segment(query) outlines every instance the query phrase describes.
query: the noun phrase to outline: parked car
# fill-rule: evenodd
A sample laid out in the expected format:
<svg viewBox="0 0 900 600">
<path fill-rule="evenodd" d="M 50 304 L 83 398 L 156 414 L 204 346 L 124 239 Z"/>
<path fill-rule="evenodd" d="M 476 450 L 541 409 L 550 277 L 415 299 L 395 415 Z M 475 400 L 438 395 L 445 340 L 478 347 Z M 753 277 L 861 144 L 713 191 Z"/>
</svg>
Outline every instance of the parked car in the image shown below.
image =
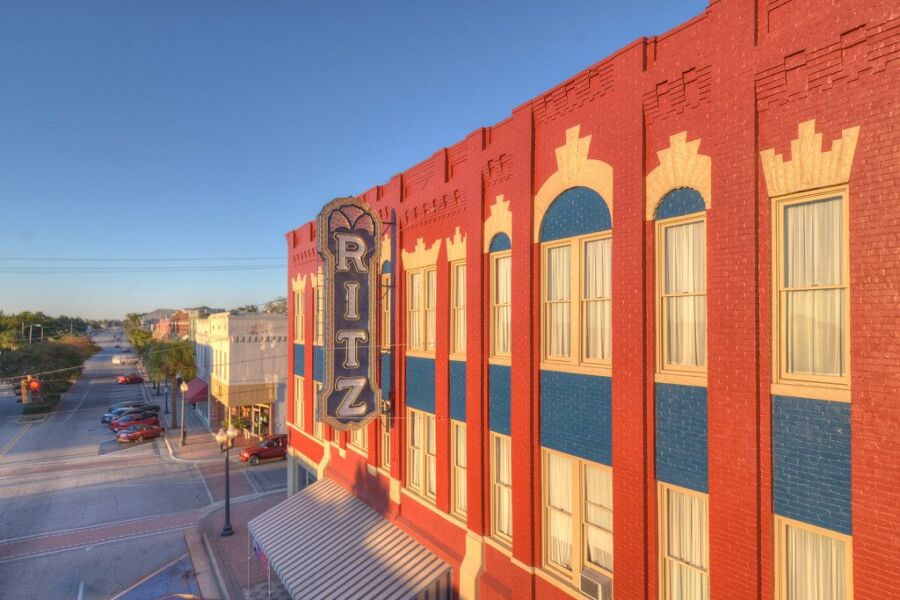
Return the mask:
<svg viewBox="0 0 900 600">
<path fill-rule="evenodd" d="M 137 414 L 145 414 L 149 413 L 158 414 L 159 410 L 159 407 L 155 405 L 141 405 L 137 406 L 125 407 L 116 408 L 105 414 L 101 419 L 101 423 L 110 423 L 117 419 L 128 415 Z"/>
<path fill-rule="evenodd" d="M 120 346 L 119 344 L 115 344 L 114 347 L 115 348 L 117 349 L 121 347 Z"/>
<path fill-rule="evenodd" d="M 120 375 L 117 379 L 117 384 L 126 384 L 139 383 L 143 382 L 143 378 L 139 374 L 133 373 L 126 375 Z"/>
<path fill-rule="evenodd" d="M 118 432 L 117 437 L 117 441 L 121 443 L 132 442 L 142 442 L 146 439 L 158 437 L 163 434 L 164 430 L 159 423 L 152 425 L 146 424 L 130 426 Z"/>
<path fill-rule="evenodd" d="M 132 351 L 130 347 L 127 347 L 121 350 L 123 351 L 121 352 L 126 353 L 131 353 Z"/>
<path fill-rule="evenodd" d="M 286 457 L 287 451 L 287 435 L 274 435 L 265 437 L 257 446 L 244 448 L 240 452 L 239 457 L 242 462 L 249 462 L 250 465 L 255 466 L 259 464 L 262 460 L 281 459 Z"/>
<path fill-rule="evenodd" d="M 117 408 L 125 408 L 137 406 L 148 405 L 146 401 L 142 398 L 138 398 L 130 400 L 126 400 L 113 403 L 109 408 L 109 412 Z"/>
<path fill-rule="evenodd" d="M 154 425 L 159 424 L 158 416 L 154 413 L 137 413 L 122 416 L 112 421 L 109 426 L 110 430 L 117 432 L 124 429 L 138 425 Z"/>
</svg>

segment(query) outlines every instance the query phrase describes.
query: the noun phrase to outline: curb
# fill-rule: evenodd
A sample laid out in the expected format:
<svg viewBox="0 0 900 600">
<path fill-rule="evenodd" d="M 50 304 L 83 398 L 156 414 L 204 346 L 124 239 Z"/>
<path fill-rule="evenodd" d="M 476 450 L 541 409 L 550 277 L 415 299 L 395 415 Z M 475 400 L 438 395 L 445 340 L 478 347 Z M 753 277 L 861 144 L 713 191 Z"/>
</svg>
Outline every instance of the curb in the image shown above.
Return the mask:
<svg viewBox="0 0 900 600">
<path fill-rule="evenodd" d="M 214 564 L 206 546 L 205 536 L 196 527 L 184 531 L 184 537 L 193 567 L 196 580 L 203 598 L 210 600 L 228 599 L 228 595 L 221 592 L 222 588 L 218 575 L 218 567 Z"/>
<path fill-rule="evenodd" d="M 218 589 L 220 590 L 223 600 L 231 600 L 231 596 L 228 590 L 227 584 L 225 581 L 210 543 L 206 534 L 201 533 L 205 552 L 211 563 L 216 576 Z"/>
</svg>

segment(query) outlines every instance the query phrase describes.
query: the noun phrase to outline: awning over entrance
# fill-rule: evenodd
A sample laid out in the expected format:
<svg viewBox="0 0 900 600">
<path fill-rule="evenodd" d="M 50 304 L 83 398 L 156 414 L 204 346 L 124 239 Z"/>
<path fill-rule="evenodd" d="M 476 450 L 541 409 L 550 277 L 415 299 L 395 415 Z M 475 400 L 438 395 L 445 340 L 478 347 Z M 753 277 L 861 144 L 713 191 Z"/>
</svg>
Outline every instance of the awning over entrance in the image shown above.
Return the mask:
<svg viewBox="0 0 900 600">
<path fill-rule="evenodd" d="M 199 378 L 194 378 L 187 384 L 188 388 L 185 394 L 185 399 L 189 402 L 194 403 L 203 401 L 207 401 L 208 387 L 207 383 L 203 380 Z"/>
<path fill-rule="evenodd" d="M 249 522 L 248 527 L 251 536 L 264 552 L 270 565 L 292 597 L 307 599 L 345 598 L 414 599 L 449 599 L 451 595 L 451 567 L 411 537 L 331 479 L 322 479 Z"/>
</svg>

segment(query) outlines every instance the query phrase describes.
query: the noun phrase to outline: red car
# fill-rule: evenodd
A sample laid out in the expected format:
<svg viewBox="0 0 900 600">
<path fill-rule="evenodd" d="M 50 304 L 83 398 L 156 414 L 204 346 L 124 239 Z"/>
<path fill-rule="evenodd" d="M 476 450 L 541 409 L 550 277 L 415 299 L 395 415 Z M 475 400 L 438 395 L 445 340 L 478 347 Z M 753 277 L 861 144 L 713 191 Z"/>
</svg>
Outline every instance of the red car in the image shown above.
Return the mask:
<svg viewBox="0 0 900 600">
<path fill-rule="evenodd" d="M 128 428 L 140 425 L 159 425 L 159 418 L 154 413 L 142 413 L 140 414 L 132 414 L 123 416 L 111 422 L 109 426 L 110 430 L 117 432 Z"/>
<path fill-rule="evenodd" d="M 142 442 L 146 439 L 154 438 L 162 435 L 164 430 L 159 423 L 154 425 L 134 425 L 120 431 L 117 435 L 117 441 L 122 443 L 131 442 Z"/>
<path fill-rule="evenodd" d="M 281 459 L 286 457 L 287 451 L 287 435 L 271 435 L 263 439 L 257 446 L 245 448 L 240 452 L 239 457 L 242 462 L 249 462 L 249 464 L 254 466 L 259 464 L 263 460 Z"/>
<path fill-rule="evenodd" d="M 139 383 L 143 382 L 143 378 L 138 374 L 133 373 L 131 374 L 118 376 L 117 381 L 118 384 L 126 384 Z"/>
</svg>

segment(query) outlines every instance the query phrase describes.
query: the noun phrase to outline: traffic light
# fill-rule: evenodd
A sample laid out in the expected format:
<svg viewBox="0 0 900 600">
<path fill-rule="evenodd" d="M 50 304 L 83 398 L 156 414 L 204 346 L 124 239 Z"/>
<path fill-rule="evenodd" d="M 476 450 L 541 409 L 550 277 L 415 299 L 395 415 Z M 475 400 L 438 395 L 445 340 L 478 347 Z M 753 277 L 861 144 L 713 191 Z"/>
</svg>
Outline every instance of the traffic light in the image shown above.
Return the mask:
<svg viewBox="0 0 900 600">
<path fill-rule="evenodd" d="M 41 401 L 41 394 L 42 384 L 40 380 L 36 379 L 29 375 L 25 378 L 21 380 L 22 402 L 25 403 Z"/>
</svg>

